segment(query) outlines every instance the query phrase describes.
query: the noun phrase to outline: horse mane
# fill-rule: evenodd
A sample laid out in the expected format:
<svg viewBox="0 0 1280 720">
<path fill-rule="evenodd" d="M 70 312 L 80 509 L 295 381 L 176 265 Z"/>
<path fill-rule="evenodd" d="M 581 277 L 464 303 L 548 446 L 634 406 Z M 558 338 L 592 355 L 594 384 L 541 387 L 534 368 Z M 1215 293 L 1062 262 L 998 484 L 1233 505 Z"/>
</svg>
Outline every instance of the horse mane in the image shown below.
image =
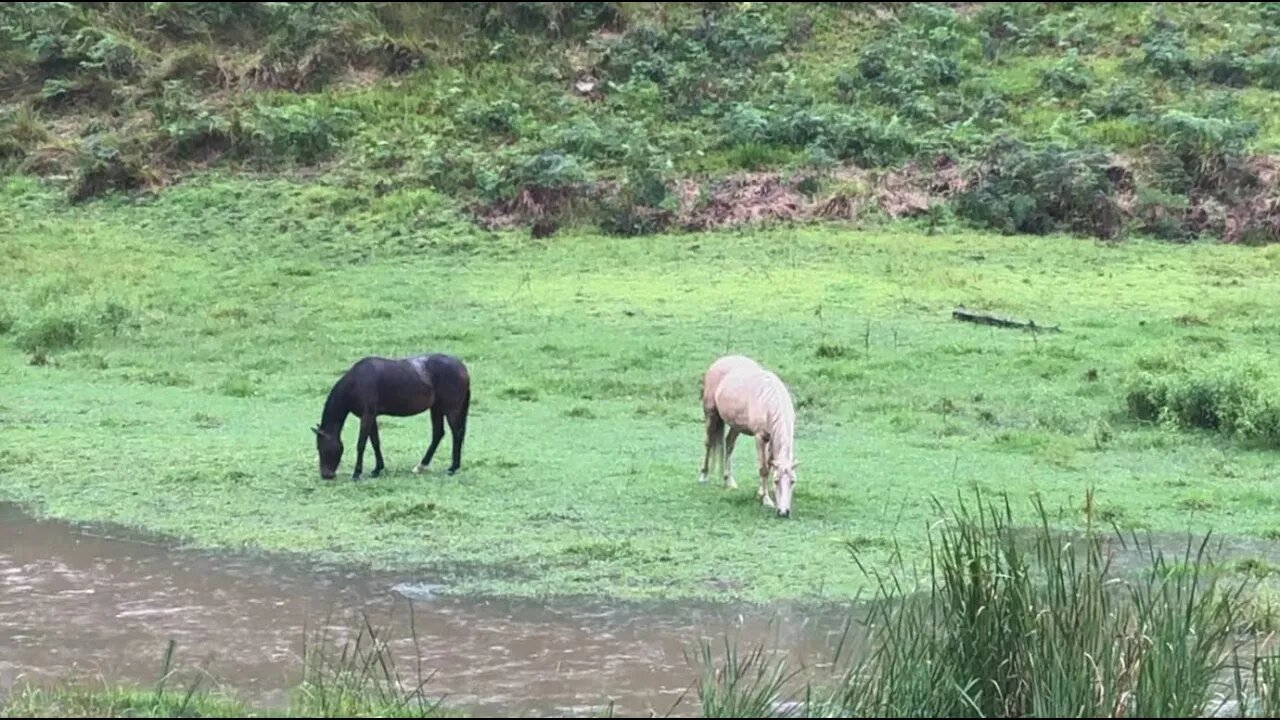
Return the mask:
<svg viewBox="0 0 1280 720">
<path fill-rule="evenodd" d="M 790 459 L 793 440 L 795 417 L 794 407 L 788 391 L 776 374 L 766 371 L 757 389 L 757 399 L 765 406 L 771 449 L 782 449 L 786 451 L 786 459 Z"/>
<path fill-rule="evenodd" d="M 346 404 L 345 390 L 349 380 L 349 375 L 344 375 L 331 389 L 326 399 L 322 413 L 320 428 L 326 431 L 332 430 L 340 433 L 348 414 Z"/>
</svg>

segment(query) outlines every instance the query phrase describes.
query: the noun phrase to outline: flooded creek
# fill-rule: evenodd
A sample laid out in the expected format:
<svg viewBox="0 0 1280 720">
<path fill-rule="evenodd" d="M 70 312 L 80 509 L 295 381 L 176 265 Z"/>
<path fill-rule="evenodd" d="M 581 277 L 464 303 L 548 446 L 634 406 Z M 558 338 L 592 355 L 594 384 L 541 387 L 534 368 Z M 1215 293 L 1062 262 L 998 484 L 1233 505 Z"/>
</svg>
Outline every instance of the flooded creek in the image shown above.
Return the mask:
<svg viewBox="0 0 1280 720">
<path fill-rule="evenodd" d="M 433 675 L 425 691 L 454 708 L 501 715 L 564 715 L 599 713 L 612 701 L 616 715 L 689 715 L 697 712 L 695 655 L 699 638 L 708 638 L 719 651 L 726 636 L 739 642 L 743 652 L 760 643 L 787 652 L 791 663 L 825 663 L 840 638 L 846 614 L 836 609 L 650 603 L 618 605 L 580 601 L 464 599 L 433 594 L 427 578 L 327 568 L 294 560 L 174 549 L 164 543 L 117 529 L 33 519 L 19 508 L 0 503 L 0 689 L 22 682 L 97 681 L 151 688 L 160 676 L 166 645 L 174 640 L 178 668 L 205 667 L 223 690 L 255 706 L 281 707 L 299 680 L 304 634 L 329 620 L 340 631 L 354 626 L 363 611 L 392 645 L 401 668 Z M 685 692 L 687 696 L 673 712 L 672 705 Z"/>
</svg>

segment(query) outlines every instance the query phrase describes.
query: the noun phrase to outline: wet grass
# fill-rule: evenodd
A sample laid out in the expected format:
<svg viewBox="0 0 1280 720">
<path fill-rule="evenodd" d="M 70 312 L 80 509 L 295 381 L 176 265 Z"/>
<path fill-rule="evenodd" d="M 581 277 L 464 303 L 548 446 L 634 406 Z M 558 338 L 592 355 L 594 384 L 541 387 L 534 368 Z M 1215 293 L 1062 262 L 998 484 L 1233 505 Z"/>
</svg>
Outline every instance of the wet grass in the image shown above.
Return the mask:
<svg viewBox="0 0 1280 720">
<path fill-rule="evenodd" d="M 9 698 L 0 699 L 0 708 L 6 717 L 91 718 L 210 718 L 251 717 L 247 710 L 237 703 L 204 694 L 188 698 L 182 695 L 167 695 L 144 690 L 119 689 L 60 688 L 54 690 L 26 689 Z"/>
<path fill-rule="evenodd" d="M 342 205 L 320 201 L 337 189 L 310 184 L 204 178 L 142 203 L 111 200 L 72 207 L 27 179 L 9 180 L 0 194 L 0 224 L 11 229 L 0 251 L 0 316 L 12 319 L 0 341 L 1 495 L 57 517 L 118 522 L 183 537 L 196 545 L 294 551 L 330 559 L 430 567 L 453 592 L 536 594 L 600 593 L 620 597 L 846 598 L 875 586 L 846 557 L 846 542 L 857 541 L 872 566 L 899 552 L 920 561 L 929 547 L 916 532 L 938 516 L 929 498 L 972 487 L 1043 496 L 1056 524 L 1079 526 L 1086 488 L 1121 527 L 1175 533 L 1216 528 L 1256 541 L 1254 555 L 1270 554 L 1280 491 L 1272 481 L 1273 453 L 1227 434 L 1136 419 L 1125 404 L 1133 376 L 1156 358 L 1266 357 L 1279 343 L 1275 307 L 1280 249 L 990 236 L 895 226 L 857 232 L 832 228 L 620 238 L 563 235 L 549 242 L 475 230 L 422 193 L 346 188 Z M 311 431 L 330 385 L 359 356 L 455 353 L 470 365 L 476 391 L 461 475 L 447 479 L 448 439 L 427 475 L 410 473 L 430 441 L 427 417 L 380 421 L 387 475 L 352 484 L 356 425 L 349 422 L 340 479 L 320 481 Z M 695 483 L 704 448 L 697 385 L 707 363 L 723 352 L 746 352 L 776 369 L 796 397 L 800 471 L 791 521 L 776 520 L 756 502 L 752 447 L 740 443 L 734 465 L 739 491 Z M 956 304 L 1062 327 L 1062 333 L 1035 334 L 955 322 L 949 315 Z M 431 222 L 411 228 L 376 210 L 389 203 L 418 208 Z"/>
</svg>

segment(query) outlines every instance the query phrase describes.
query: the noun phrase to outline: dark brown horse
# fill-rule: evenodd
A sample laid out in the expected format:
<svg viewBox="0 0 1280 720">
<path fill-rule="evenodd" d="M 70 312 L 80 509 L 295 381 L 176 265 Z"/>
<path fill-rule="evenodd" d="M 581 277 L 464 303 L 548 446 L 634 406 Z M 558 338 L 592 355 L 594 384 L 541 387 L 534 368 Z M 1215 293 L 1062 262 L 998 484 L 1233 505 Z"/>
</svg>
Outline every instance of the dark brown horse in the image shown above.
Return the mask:
<svg viewBox="0 0 1280 720">
<path fill-rule="evenodd" d="M 469 373 L 461 361 L 442 353 L 403 359 L 366 357 L 356 362 L 334 385 L 326 400 L 320 425 L 313 428 L 316 438 L 321 478 L 331 479 L 335 476 L 343 453 L 341 432 L 349 414 L 360 418 L 358 453 L 352 479 L 360 480 L 367 441 L 372 440 L 376 463 L 371 477 L 378 477 L 385 468 L 381 451 L 376 417 L 380 415 L 413 416 L 430 409 L 433 433 L 432 440 L 415 473 L 426 469 L 444 435 L 444 420 L 448 420 L 452 436 L 453 454 L 448 474 L 453 476 L 459 468 L 471 393 Z"/>
</svg>

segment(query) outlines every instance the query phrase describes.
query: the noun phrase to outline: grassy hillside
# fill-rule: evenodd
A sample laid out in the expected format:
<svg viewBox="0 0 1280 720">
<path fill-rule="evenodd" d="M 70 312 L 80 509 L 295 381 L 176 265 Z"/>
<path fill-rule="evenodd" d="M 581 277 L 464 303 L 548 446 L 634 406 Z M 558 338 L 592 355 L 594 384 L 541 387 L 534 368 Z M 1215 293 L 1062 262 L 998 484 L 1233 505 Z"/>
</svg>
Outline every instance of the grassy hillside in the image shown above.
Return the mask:
<svg viewBox="0 0 1280 720">
<path fill-rule="evenodd" d="M 567 223 L 586 223 L 616 234 L 731 226 L 759 220 L 867 220 L 918 215 L 935 224 L 955 220 L 1006 233 L 1070 232 L 1112 238 L 1138 233 L 1179 240 L 1200 237 L 1260 243 L 1280 238 L 1273 154 L 1280 144 L 1280 39 L 1280 3 L 789 3 L 14 3 L 0 9 L 0 160 L 8 169 L 59 179 L 73 199 L 168 185 L 213 166 L 247 172 L 323 174 L 379 194 L 402 188 L 433 189 L 491 228 L 533 224 L 539 236 Z"/>
</svg>

